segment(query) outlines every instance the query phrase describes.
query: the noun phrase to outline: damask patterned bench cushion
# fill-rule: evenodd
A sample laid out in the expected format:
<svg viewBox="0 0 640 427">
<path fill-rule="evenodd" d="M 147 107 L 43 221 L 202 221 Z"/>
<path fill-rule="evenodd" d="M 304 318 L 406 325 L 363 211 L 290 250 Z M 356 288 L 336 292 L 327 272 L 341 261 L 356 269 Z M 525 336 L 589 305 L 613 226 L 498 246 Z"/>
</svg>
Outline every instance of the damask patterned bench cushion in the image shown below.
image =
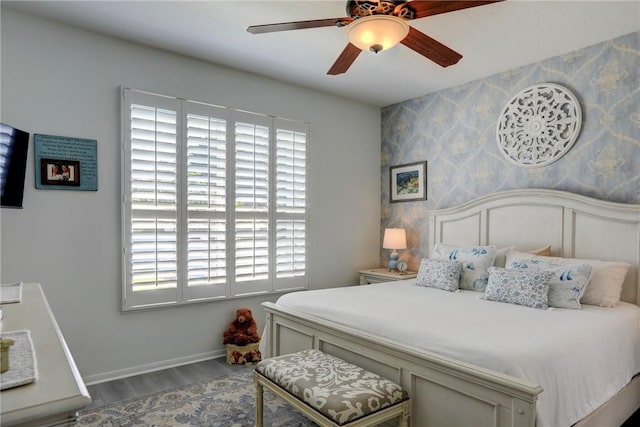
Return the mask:
<svg viewBox="0 0 640 427">
<path fill-rule="evenodd" d="M 317 350 L 306 350 L 300 352 L 266 359 L 256 365 L 256 371 L 339 425 L 343 425 L 409 399 L 407 393 L 397 384 L 336 357 Z"/>
</svg>

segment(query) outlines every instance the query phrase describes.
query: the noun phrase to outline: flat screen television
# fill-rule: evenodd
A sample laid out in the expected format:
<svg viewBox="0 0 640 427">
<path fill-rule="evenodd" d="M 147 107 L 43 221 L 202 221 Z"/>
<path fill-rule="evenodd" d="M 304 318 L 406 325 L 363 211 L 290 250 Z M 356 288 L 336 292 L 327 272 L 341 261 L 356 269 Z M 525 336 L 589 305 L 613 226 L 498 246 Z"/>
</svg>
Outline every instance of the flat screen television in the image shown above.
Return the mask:
<svg viewBox="0 0 640 427">
<path fill-rule="evenodd" d="M 5 124 L 0 123 L 0 206 L 5 207 L 18 208 L 22 208 L 23 204 L 23 199 L 28 148 L 29 133 L 20 130 Z"/>
</svg>

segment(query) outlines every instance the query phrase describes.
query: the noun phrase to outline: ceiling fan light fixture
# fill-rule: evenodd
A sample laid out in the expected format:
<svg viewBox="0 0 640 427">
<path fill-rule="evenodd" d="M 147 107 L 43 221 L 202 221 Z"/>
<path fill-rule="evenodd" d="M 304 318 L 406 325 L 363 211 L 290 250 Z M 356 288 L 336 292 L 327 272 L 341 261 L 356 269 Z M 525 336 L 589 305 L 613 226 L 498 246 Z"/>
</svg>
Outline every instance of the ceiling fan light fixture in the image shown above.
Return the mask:
<svg viewBox="0 0 640 427">
<path fill-rule="evenodd" d="M 409 25 L 402 19 L 396 16 L 384 15 L 373 15 L 357 19 L 347 26 L 347 36 L 350 43 L 362 50 L 370 50 L 376 53 L 382 50 L 386 50 L 395 46 L 403 40 L 409 32 Z"/>
</svg>

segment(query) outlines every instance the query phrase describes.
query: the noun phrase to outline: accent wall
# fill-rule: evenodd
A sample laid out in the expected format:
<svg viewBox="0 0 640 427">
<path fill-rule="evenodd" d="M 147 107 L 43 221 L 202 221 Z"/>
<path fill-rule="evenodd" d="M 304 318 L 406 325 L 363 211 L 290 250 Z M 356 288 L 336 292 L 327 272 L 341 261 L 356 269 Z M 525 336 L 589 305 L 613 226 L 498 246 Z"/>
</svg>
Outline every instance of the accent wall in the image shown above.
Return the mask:
<svg viewBox="0 0 640 427">
<path fill-rule="evenodd" d="M 640 203 L 640 31 L 602 43 L 445 90 L 382 108 L 381 205 L 381 228 L 396 227 L 406 228 L 409 249 L 401 252 L 401 259 L 408 259 L 411 269 L 417 269 L 420 258 L 428 256 L 428 221 L 425 210 L 451 207 L 493 192 L 522 188 L 544 188 L 568 191 L 600 199 L 624 203 Z M 583 114 L 582 128 L 577 141 L 566 155 L 548 166 L 535 168 L 523 168 L 509 162 L 500 152 L 496 140 L 496 122 L 507 102 L 521 90 L 539 83 L 556 83 L 569 89 L 579 100 Z M 389 167 L 427 160 L 427 201 L 393 203 L 389 201 Z M 381 250 L 381 262 L 386 265 L 389 250 Z"/>
</svg>

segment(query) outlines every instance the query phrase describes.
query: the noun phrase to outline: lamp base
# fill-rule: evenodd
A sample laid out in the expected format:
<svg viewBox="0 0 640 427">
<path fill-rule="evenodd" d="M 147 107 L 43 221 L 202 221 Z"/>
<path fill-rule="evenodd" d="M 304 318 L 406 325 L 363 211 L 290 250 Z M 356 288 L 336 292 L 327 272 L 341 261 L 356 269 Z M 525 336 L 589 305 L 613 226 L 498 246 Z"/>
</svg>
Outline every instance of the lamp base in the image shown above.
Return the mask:
<svg viewBox="0 0 640 427">
<path fill-rule="evenodd" d="M 389 271 L 393 271 L 397 270 L 397 264 L 399 255 L 397 251 L 393 250 L 394 251 L 390 254 L 389 259 L 388 265 Z"/>
</svg>

